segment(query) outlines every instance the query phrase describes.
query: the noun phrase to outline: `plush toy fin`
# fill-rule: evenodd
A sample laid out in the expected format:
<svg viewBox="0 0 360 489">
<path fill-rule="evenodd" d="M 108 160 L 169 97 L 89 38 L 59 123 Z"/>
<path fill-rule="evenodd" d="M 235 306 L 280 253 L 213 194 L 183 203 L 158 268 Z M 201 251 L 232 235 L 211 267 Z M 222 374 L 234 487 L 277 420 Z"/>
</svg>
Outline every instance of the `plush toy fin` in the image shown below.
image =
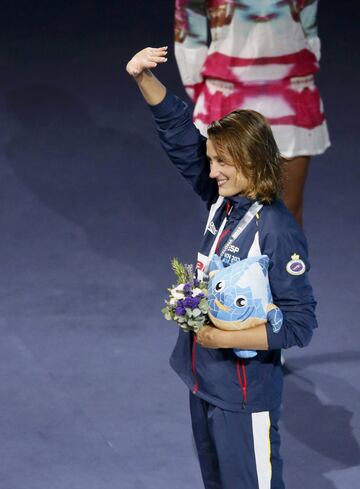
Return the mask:
<svg viewBox="0 0 360 489">
<path fill-rule="evenodd" d="M 243 359 L 251 358 L 255 357 L 257 354 L 257 352 L 252 350 L 246 350 L 234 349 L 234 353 L 240 358 L 245 358 Z"/>
<path fill-rule="evenodd" d="M 267 255 L 261 255 L 258 260 L 262 270 L 264 274 L 264 276 L 266 276 L 268 269 L 269 263 L 269 259 Z"/>
<path fill-rule="evenodd" d="M 272 308 L 269 307 L 267 315 L 267 319 L 271 326 L 274 333 L 278 333 L 280 330 L 282 326 L 283 322 L 283 316 L 282 311 L 276 306 Z"/>
</svg>

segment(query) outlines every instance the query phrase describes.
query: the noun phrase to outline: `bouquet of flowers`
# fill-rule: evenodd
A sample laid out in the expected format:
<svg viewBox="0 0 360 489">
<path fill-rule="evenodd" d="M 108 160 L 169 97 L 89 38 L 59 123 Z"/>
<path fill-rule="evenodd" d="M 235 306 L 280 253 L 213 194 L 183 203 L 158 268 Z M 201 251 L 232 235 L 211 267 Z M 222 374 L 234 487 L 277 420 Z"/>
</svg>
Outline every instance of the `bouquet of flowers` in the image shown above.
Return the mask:
<svg viewBox="0 0 360 489">
<path fill-rule="evenodd" d="M 177 284 L 168 289 L 169 293 L 169 297 L 165 301 L 166 306 L 161 310 L 166 320 L 174 320 L 183 330 L 197 332 L 205 323 L 209 322 L 208 314 L 209 306 L 207 299 L 208 292 L 206 283 L 195 278 L 193 266 L 181 263 L 177 258 L 173 258 L 172 263 L 172 268 L 177 278 Z"/>
</svg>

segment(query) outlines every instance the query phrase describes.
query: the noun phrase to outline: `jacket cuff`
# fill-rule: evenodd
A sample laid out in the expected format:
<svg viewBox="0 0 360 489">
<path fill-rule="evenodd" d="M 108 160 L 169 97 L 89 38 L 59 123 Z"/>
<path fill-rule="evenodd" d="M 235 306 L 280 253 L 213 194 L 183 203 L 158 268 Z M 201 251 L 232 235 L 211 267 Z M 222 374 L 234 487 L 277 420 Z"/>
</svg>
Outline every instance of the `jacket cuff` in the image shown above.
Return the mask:
<svg viewBox="0 0 360 489">
<path fill-rule="evenodd" d="M 153 114 L 155 118 L 164 116 L 171 112 L 176 102 L 176 98 L 175 97 L 172 93 L 167 91 L 165 96 L 164 98 L 159 104 L 155 105 L 149 105 L 149 107 Z"/>
<path fill-rule="evenodd" d="M 284 344 L 284 325 L 278 332 L 274 333 L 274 332 L 271 325 L 268 321 L 266 324 L 266 328 L 268 344 L 269 350 L 275 350 L 283 348 Z"/>
</svg>

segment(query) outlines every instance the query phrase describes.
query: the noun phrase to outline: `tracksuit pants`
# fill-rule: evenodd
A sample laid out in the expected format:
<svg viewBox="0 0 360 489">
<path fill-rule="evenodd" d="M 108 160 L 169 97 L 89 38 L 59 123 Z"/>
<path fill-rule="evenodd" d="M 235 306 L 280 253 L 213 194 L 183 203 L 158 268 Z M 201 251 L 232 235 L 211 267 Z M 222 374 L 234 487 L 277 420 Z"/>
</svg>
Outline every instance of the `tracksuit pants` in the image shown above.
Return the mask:
<svg viewBox="0 0 360 489">
<path fill-rule="evenodd" d="M 279 410 L 254 413 L 247 413 L 226 411 L 208 403 L 190 392 L 190 408 L 193 432 L 205 489 L 285 489 L 282 477 L 282 461 L 279 454 L 280 440 L 278 429 Z"/>
</svg>

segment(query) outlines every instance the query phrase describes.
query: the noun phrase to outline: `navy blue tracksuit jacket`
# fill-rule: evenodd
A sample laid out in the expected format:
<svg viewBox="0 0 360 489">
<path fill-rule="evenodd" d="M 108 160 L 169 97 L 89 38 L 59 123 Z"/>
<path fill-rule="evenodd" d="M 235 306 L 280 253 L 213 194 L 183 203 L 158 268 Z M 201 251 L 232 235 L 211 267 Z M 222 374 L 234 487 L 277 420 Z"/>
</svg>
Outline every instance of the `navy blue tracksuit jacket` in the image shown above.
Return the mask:
<svg viewBox="0 0 360 489">
<path fill-rule="evenodd" d="M 283 480 L 278 423 L 282 392 L 283 377 L 280 359 L 281 349 L 296 346 L 302 347 L 308 344 L 317 325 L 314 312 L 315 303 L 308 279 L 309 267 L 306 242 L 303 232 L 280 200 L 264 206 L 227 250 L 222 257 L 225 266 L 251 255 L 265 254 L 270 258 L 269 277 L 274 303 L 282 310 L 284 321 L 280 331 L 272 330 L 270 323 L 266 326 L 269 350 L 259 351 L 256 357 L 249 359 L 238 358 L 232 349 L 206 349 L 197 344 L 195 335 L 179 330 L 179 336 L 170 360 L 171 365 L 190 389 L 190 407 L 193 431 L 205 489 L 285 489 Z M 231 233 L 253 203 L 247 198 L 239 196 L 224 199 L 218 196 L 217 182 L 209 178 L 209 166 L 206 155 L 206 139 L 202 137 L 192 122 L 188 106 L 175 96 L 168 94 L 161 103 L 151 108 L 154 116 L 162 146 L 179 171 L 204 201 L 210 210 L 209 218 L 198 255 L 197 269 L 202 271 L 226 215 L 227 221 L 218 241 L 216 253 L 220 253 Z"/>
<path fill-rule="evenodd" d="M 295 346 L 303 347 L 308 344 L 317 325 L 314 311 L 316 305 L 308 278 L 309 265 L 306 240 L 304 234 L 282 202 L 278 201 L 270 205 L 264 205 L 257 219 L 253 219 L 224 258 L 229 264 L 235 260 L 246 258 L 256 238 L 262 254 L 266 254 L 270 258 L 269 277 L 274 302 L 282 311 L 284 318 L 283 325 L 279 332 L 273 332 L 270 324 L 267 325 L 269 351 L 259 351 L 257 356 L 251 359 L 239 359 L 231 349 L 206 349 L 197 344 L 193 335 L 179 330 L 179 336 L 170 361 L 171 365 L 193 393 L 211 404 L 226 410 L 251 412 L 268 411 L 278 408 L 281 402 L 282 386 L 282 370 L 280 362 L 280 349 Z M 210 209 L 218 200 L 217 182 L 209 178 L 209 166 L 206 155 L 206 139 L 202 137 L 194 125 L 187 104 L 168 92 L 165 98 L 159 105 L 151 107 L 161 143 L 173 163 Z M 212 244 L 215 238 L 214 234 L 219 228 L 230 205 L 232 210 L 224 230 L 231 232 L 253 202 L 243 196 L 224 199 L 217 209 L 200 246 L 200 255 L 208 256 Z M 300 260 L 300 273 L 295 275 L 289 267 L 294 259 L 296 272 L 296 259 Z M 220 247 L 225 244 L 226 240 L 219 242 Z"/>
</svg>

